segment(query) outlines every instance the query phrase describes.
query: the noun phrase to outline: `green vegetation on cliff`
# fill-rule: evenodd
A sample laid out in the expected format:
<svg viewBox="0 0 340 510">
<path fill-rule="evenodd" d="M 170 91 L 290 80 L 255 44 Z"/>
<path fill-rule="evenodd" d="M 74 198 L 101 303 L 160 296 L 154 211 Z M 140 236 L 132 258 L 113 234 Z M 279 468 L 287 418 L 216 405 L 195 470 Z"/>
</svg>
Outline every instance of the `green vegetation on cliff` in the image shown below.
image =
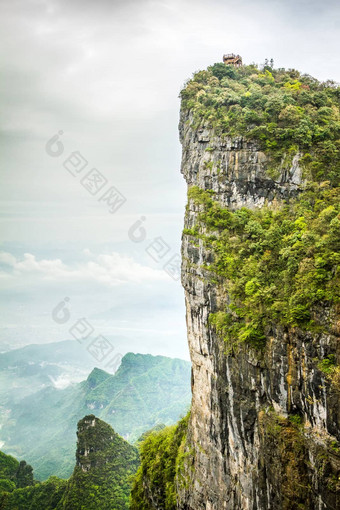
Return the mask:
<svg viewBox="0 0 340 510">
<path fill-rule="evenodd" d="M 176 503 L 177 499 L 177 484 L 182 482 L 182 471 L 187 428 L 189 414 L 175 426 L 167 427 L 159 431 L 151 431 L 140 445 L 141 466 L 139 468 L 132 487 L 130 510 L 151 510 L 154 508 L 161 508 L 165 510 L 175 510 L 177 507 Z M 152 495 L 153 505 L 150 504 L 150 495 Z"/>
<path fill-rule="evenodd" d="M 58 509 L 89 510 L 127 510 L 129 496 L 131 488 L 132 476 L 136 472 L 139 462 L 138 449 L 124 441 L 109 425 L 90 414 L 78 422 L 77 463 L 73 473 L 68 483 L 66 489 Z"/>
<path fill-rule="evenodd" d="M 312 443 L 305 435 L 302 421 L 300 415 L 283 416 L 275 412 L 273 407 L 261 412 L 259 416 L 260 458 L 260 463 L 273 465 L 272 473 L 276 473 L 269 481 L 268 485 L 273 494 L 274 503 L 283 510 L 297 510 L 314 508 L 310 480 L 306 466 L 306 459 L 312 459 L 316 469 L 326 487 L 328 508 L 338 508 L 338 500 L 340 489 L 339 468 L 338 443 L 327 441 L 325 446 L 320 442 Z"/>
<path fill-rule="evenodd" d="M 210 323 L 234 348 L 237 343 L 245 341 L 259 348 L 265 343 L 265 333 L 269 327 L 279 323 L 292 327 L 298 326 L 304 329 L 327 332 L 328 325 L 319 321 L 319 306 L 325 303 L 329 309 L 340 303 L 340 283 L 338 266 L 340 258 L 340 208 L 338 190 L 327 185 L 312 187 L 301 194 L 298 200 L 281 206 L 267 206 L 253 210 L 242 208 L 233 212 L 223 208 L 212 198 L 212 193 L 194 187 L 189 190 L 189 197 L 204 207 L 199 216 L 200 223 L 207 230 L 185 231 L 185 233 L 202 238 L 204 243 L 214 251 L 214 261 L 207 267 L 228 289 L 231 301 L 227 309 L 210 315 Z"/>
<path fill-rule="evenodd" d="M 322 83 L 308 75 L 302 75 L 296 70 L 275 69 L 267 68 L 262 71 L 251 65 L 237 68 L 218 63 L 205 70 L 196 73 L 181 92 L 183 111 L 190 111 L 197 126 L 204 124 L 211 126 L 218 135 L 234 137 L 242 136 L 247 139 L 258 141 L 260 149 L 271 157 L 271 175 L 275 177 L 279 174 L 278 167 L 288 168 L 295 154 L 300 153 L 300 162 L 306 174 L 313 182 L 327 180 L 334 184 L 339 184 L 340 142 L 340 115 L 339 111 L 340 89 L 332 82 Z"/>
<path fill-rule="evenodd" d="M 267 338 L 280 326 L 287 330 L 297 328 L 319 334 L 332 334 L 333 318 L 340 306 L 339 250 L 340 246 L 339 163 L 340 136 L 339 89 L 331 82 L 323 84 L 294 70 L 258 69 L 254 66 L 234 67 L 216 64 L 203 71 L 196 73 L 181 92 L 183 118 L 195 132 L 210 130 L 205 151 L 210 153 L 216 150 L 215 145 L 225 138 L 240 138 L 251 142 L 266 155 L 267 180 L 279 181 L 292 165 L 294 157 L 302 171 L 302 182 L 294 198 L 281 203 L 276 200 L 260 208 L 231 210 L 220 205 L 214 190 L 191 186 L 188 192 L 191 226 L 183 231 L 193 248 L 193 259 L 199 261 L 202 253 L 207 253 L 202 279 L 207 278 L 207 284 L 219 286 L 225 301 L 217 312 L 209 315 L 210 327 L 225 339 L 227 355 L 236 353 L 241 343 L 259 350 L 265 347 Z M 186 488 L 191 475 L 186 477 L 194 462 L 187 441 L 187 417 L 176 426 L 149 434 L 141 445 L 141 461 L 131 494 L 131 510 L 176 509 L 180 487 Z M 306 474 L 306 447 L 300 414 L 282 417 L 268 409 L 259 415 L 260 438 L 266 446 L 260 456 L 260 462 L 267 464 L 274 463 L 279 482 L 274 487 L 277 497 L 277 508 L 303 508 L 310 495 L 310 482 Z M 334 383 L 340 379 L 335 357 L 329 356 L 319 363 L 318 368 Z M 224 177 L 217 160 L 205 161 L 207 172 L 221 181 Z M 328 459 L 319 469 L 331 469 Z M 275 452 L 271 458 L 264 458 L 268 451 Z M 189 273 L 195 263 L 188 259 Z M 336 483 L 331 476 L 328 483 Z"/>
<path fill-rule="evenodd" d="M 226 340 L 228 353 L 244 342 L 258 348 L 263 347 L 270 328 L 278 324 L 317 332 L 329 332 L 329 321 L 323 321 L 320 306 L 334 314 L 340 302 L 340 282 L 338 265 L 340 258 L 340 205 L 339 201 L 340 153 L 340 88 L 333 83 L 319 83 L 316 79 L 293 70 L 271 69 L 259 70 L 254 66 L 244 66 L 238 69 L 222 64 L 215 64 L 206 71 L 197 72 L 182 92 L 182 110 L 191 112 L 194 126 L 209 126 L 217 136 L 241 137 L 256 142 L 268 159 L 268 174 L 275 179 L 291 166 L 293 157 L 297 157 L 303 172 L 303 180 L 298 197 L 283 203 L 275 202 L 253 210 L 244 207 L 234 211 L 224 208 L 215 200 L 213 191 L 191 187 L 187 196 L 202 207 L 195 228 L 184 230 L 184 234 L 191 236 L 193 245 L 198 237 L 214 253 L 213 262 L 205 267 L 215 275 L 215 281 L 227 289 L 230 302 L 226 308 L 210 315 L 210 323 Z"/>
<path fill-rule="evenodd" d="M 0 452 L 0 510 L 113 510 L 127 510 L 132 481 L 132 477 L 135 473 L 139 464 L 139 456 L 137 448 L 124 441 L 110 426 L 93 415 L 89 415 L 79 421 L 78 426 L 77 462 L 71 477 L 68 481 L 53 477 L 42 483 L 33 481 L 32 468 L 23 461 L 19 463 L 17 460 Z"/>
<path fill-rule="evenodd" d="M 0 451 L 0 510 L 52 510 L 56 508 L 62 496 L 67 482 L 54 477 L 43 483 L 42 484 L 33 480 L 33 468 L 24 461 L 20 462 L 14 458 Z"/>
<path fill-rule="evenodd" d="M 306 443 L 301 428 L 301 421 L 299 416 L 294 415 L 289 418 L 278 415 L 272 408 L 265 412 L 261 412 L 259 418 L 259 434 L 262 447 L 260 451 L 261 458 L 261 462 L 265 463 L 269 463 L 274 466 L 276 475 L 275 480 L 269 480 L 274 485 L 273 489 L 280 497 L 276 503 L 284 510 L 298 510 L 310 508 L 310 485 L 307 474 L 305 465 L 306 451 Z"/>
</svg>

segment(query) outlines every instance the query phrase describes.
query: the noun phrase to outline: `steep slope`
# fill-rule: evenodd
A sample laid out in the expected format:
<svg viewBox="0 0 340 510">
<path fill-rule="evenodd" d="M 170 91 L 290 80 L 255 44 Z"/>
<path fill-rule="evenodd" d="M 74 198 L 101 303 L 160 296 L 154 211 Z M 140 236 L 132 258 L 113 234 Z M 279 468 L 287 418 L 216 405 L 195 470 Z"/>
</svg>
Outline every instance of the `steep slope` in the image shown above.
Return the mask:
<svg viewBox="0 0 340 510">
<path fill-rule="evenodd" d="M 63 480 L 53 477 L 42 483 L 33 481 L 32 468 L 24 462 L 19 462 L 15 459 L 0 452 L 0 508 L 4 510 L 57 510 L 106 509 L 127 510 L 131 484 L 131 477 L 135 473 L 139 463 L 139 457 L 137 449 L 125 441 L 107 424 L 90 414 L 78 422 L 76 464 L 72 475 L 68 481 Z"/>
<path fill-rule="evenodd" d="M 217 64 L 205 71 L 197 73 L 182 92 L 180 135 L 183 148 L 182 171 L 189 187 L 182 246 L 182 278 L 186 300 L 188 339 L 192 361 L 192 408 L 185 440 L 172 454 L 176 468 L 172 476 L 176 487 L 176 499 L 158 498 L 148 467 L 163 461 L 161 447 L 143 462 L 133 492 L 133 504 L 145 509 L 222 510 L 337 509 L 340 505 L 340 433 L 339 250 L 340 244 L 339 187 L 339 106 L 340 90 L 333 83 L 322 84 L 295 71 L 265 69 L 260 71 L 252 65 L 239 68 Z M 162 487 L 169 473 L 163 473 Z"/>
<path fill-rule="evenodd" d="M 154 429 L 144 434 L 139 444 L 141 464 L 137 472 L 132 488 L 130 504 L 130 510 L 148 510 L 153 508 L 172 509 L 176 508 L 177 498 L 177 485 L 185 482 L 181 475 L 185 458 L 184 449 L 186 442 L 189 413 L 186 417 L 182 418 L 178 424 L 158 430 Z"/>
<path fill-rule="evenodd" d="M 68 478 L 72 472 L 74 459 L 73 447 L 74 437 L 74 430 L 79 419 L 90 411 L 95 413 L 101 418 L 114 427 L 116 431 L 131 442 L 135 440 L 146 430 L 150 429 L 158 423 L 171 424 L 187 411 L 190 401 L 190 363 L 181 360 L 164 357 L 129 353 L 123 357 L 121 365 L 114 376 L 96 368 L 92 371 L 86 381 L 61 390 L 54 388 L 47 388 L 21 401 L 13 407 L 0 433 L 0 438 L 4 443 L 3 449 L 8 453 L 28 459 L 35 467 L 36 478 L 43 480 L 52 475 Z"/>
<path fill-rule="evenodd" d="M 80 510 L 84 508 L 96 510 L 99 508 L 103 510 L 124 510 L 128 508 L 128 500 L 131 487 L 131 478 L 138 466 L 139 458 L 137 449 L 122 439 L 110 426 L 93 415 L 89 415 L 79 421 L 77 435 L 76 467 L 67 485 L 65 493 L 58 508 Z"/>
</svg>

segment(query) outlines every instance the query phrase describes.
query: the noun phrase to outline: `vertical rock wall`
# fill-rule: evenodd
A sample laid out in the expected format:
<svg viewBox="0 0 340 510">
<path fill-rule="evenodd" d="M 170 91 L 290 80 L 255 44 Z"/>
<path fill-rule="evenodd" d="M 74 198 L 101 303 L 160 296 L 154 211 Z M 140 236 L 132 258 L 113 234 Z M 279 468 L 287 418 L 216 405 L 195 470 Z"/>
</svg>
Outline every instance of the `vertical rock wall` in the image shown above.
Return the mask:
<svg viewBox="0 0 340 510">
<path fill-rule="evenodd" d="M 340 508 L 340 455 L 334 445 L 339 438 L 340 424 L 339 394 L 334 391 L 322 372 L 316 367 L 319 360 L 333 352 L 340 361 L 339 328 L 328 310 L 320 309 L 320 318 L 330 325 L 329 334 L 310 334 L 294 328 L 290 330 L 279 327 L 267 331 L 267 346 L 264 355 L 257 354 L 244 345 L 236 356 L 226 356 L 224 342 L 208 326 L 208 315 L 224 308 L 228 300 L 228 289 L 211 281 L 211 274 L 202 268 L 212 257 L 201 241 L 183 234 L 182 251 L 182 282 L 185 290 L 188 339 L 192 362 L 192 408 L 189 426 L 185 470 L 186 483 L 179 484 L 179 508 L 184 510 L 261 509 L 291 509 L 300 508 L 324 510 Z M 223 140 L 207 127 L 196 128 L 188 112 L 181 112 L 180 137 L 183 148 L 182 173 L 189 187 L 195 185 L 205 190 L 210 189 L 215 192 L 214 198 L 222 205 L 234 209 L 244 206 L 252 208 L 276 201 L 288 200 L 299 193 L 302 178 L 297 155 L 289 168 L 279 167 L 273 178 L 269 177 L 266 156 L 255 145 L 240 138 Z M 185 228 L 190 229 L 197 224 L 200 207 L 190 200 L 187 206 Z M 288 418 L 292 414 L 301 418 L 303 425 L 296 428 Z"/>
</svg>

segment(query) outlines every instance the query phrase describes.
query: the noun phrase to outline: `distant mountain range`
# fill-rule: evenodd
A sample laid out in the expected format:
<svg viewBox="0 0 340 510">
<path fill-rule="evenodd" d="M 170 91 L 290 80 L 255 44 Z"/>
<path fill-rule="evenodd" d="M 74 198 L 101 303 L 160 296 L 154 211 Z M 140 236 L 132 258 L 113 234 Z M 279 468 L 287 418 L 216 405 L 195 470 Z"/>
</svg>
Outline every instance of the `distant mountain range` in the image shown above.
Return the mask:
<svg viewBox="0 0 340 510">
<path fill-rule="evenodd" d="M 49 346 L 32 346 L 0 355 L 0 376 L 5 380 L 12 373 L 19 386 L 11 390 L 14 396 L 12 400 L 2 397 L 4 410 L 0 435 L 2 450 L 18 458 L 24 458 L 30 463 L 34 465 L 36 478 L 43 480 L 52 475 L 69 478 L 74 465 L 74 430 L 79 419 L 90 412 L 103 419 L 112 426 L 121 435 L 130 442 L 135 442 L 142 433 L 158 424 L 169 425 L 177 421 L 180 416 L 185 414 L 190 404 L 191 393 L 190 386 L 190 363 L 182 360 L 164 357 L 129 353 L 124 356 L 117 372 L 113 375 L 97 368 L 93 369 L 85 381 L 72 384 L 62 390 L 43 380 L 50 377 L 52 371 L 62 367 L 80 366 L 82 362 L 78 351 L 66 342 L 62 342 L 63 346 L 54 351 L 55 358 Z M 23 399 L 19 399 L 21 384 L 32 380 L 35 391 L 27 394 Z M 65 359 L 65 351 L 71 354 L 67 365 Z M 62 352 L 64 346 L 67 350 Z"/>
<path fill-rule="evenodd" d="M 0 406 L 10 405 L 28 395 L 48 386 L 66 387 L 72 382 L 79 382 L 84 380 L 97 363 L 90 353 L 75 340 L 68 340 L 62 342 L 43 344 L 34 344 L 0 354 Z"/>
</svg>

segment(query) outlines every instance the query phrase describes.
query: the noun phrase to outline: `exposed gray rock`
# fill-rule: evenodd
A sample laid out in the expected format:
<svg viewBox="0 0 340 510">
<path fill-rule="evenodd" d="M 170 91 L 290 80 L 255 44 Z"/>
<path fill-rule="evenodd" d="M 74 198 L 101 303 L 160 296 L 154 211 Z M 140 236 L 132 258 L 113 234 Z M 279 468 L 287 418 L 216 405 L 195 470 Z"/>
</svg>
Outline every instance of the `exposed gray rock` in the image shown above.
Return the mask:
<svg viewBox="0 0 340 510">
<path fill-rule="evenodd" d="M 185 290 L 188 339 L 192 363 L 192 409 L 188 435 L 186 475 L 189 483 L 180 487 L 178 508 L 185 510 L 254 510 L 307 508 L 320 510 L 340 508 L 334 487 L 340 481 L 336 479 L 340 472 L 340 456 L 330 445 L 332 440 L 340 440 L 340 418 L 339 395 L 332 391 L 327 380 L 317 367 L 317 360 L 331 353 L 340 354 L 339 330 L 334 327 L 331 334 L 310 334 L 296 329 L 288 330 L 278 327 L 267 332 L 268 346 L 264 355 L 256 354 L 244 345 L 235 356 L 226 356 L 224 343 L 208 325 L 209 314 L 222 308 L 228 301 L 228 289 L 211 281 L 211 274 L 200 267 L 210 261 L 211 256 L 200 239 L 193 244 L 191 236 L 183 235 L 182 246 L 182 282 Z M 222 139 L 206 126 L 195 128 L 190 114 L 182 111 L 180 123 L 180 137 L 183 148 L 182 171 L 188 185 L 213 190 L 220 204 L 234 209 L 244 206 L 252 208 L 295 197 L 303 185 L 298 153 L 287 169 L 282 163 L 275 178 L 271 178 L 266 157 L 253 142 L 248 142 L 241 138 Z M 191 228 L 197 224 L 199 207 L 189 200 L 185 220 L 185 228 Z M 303 417 L 303 430 L 299 436 L 285 418 L 290 413 L 297 413 Z M 328 325 L 335 323 L 328 310 L 322 309 L 319 314 Z"/>
<path fill-rule="evenodd" d="M 182 146 L 182 164 L 181 171 L 189 186 L 195 185 L 205 190 L 210 189 L 216 192 L 222 204 L 234 209 L 244 206 L 251 208 L 282 199 L 287 200 L 291 197 L 297 195 L 302 184 L 302 174 L 299 165 L 299 154 L 295 155 L 292 162 L 276 170 L 277 179 L 270 177 L 270 170 L 266 156 L 254 142 L 246 141 L 241 136 L 233 139 L 216 136 L 208 127 L 193 128 L 193 117 L 182 110 L 179 129 Z"/>
</svg>

